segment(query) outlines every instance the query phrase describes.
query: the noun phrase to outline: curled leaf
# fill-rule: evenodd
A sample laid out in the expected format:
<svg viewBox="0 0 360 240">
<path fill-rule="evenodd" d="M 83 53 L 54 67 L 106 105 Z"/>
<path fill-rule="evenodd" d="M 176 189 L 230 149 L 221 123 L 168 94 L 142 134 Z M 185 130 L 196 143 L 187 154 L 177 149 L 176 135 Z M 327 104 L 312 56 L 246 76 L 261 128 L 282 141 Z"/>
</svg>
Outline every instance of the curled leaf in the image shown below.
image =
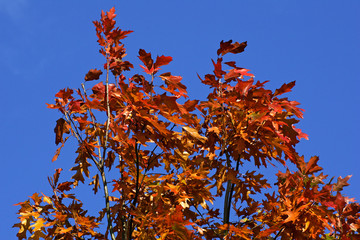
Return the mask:
<svg viewBox="0 0 360 240">
<path fill-rule="evenodd" d="M 63 142 L 63 138 L 62 137 L 64 133 L 70 133 L 69 127 L 66 121 L 62 118 L 61 118 L 57 120 L 56 126 L 54 130 L 55 134 L 56 134 L 55 143 L 57 145 L 61 142 Z"/>
<path fill-rule="evenodd" d="M 245 47 L 247 46 L 247 42 L 237 43 L 239 42 L 232 43 L 232 40 L 230 40 L 226 42 L 222 41 L 220 43 L 220 47 L 217 51 L 218 56 L 219 55 L 221 54 L 222 56 L 228 53 L 228 52 L 236 54 L 236 53 L 240 53 L 244 51 Z"/>
<path fill-rule="evenodd" d="M 291 82 L 287 84 L 286 83 L 281 86 L 280 88 L 275 90 L 274 96 L 280 95 L 291 91 L 291 90 L 295 85 L 295 81 L 294 81 L 292 82 Z"/>
<path fill-rule="evenodd" d="M 100 76 L 102 73 L 102 71 L 100 70 L 95 69 L 91 69 L 86 75 L 85 77 L 85 81 L 87 81 L 98 80 Z"/>
</svg>

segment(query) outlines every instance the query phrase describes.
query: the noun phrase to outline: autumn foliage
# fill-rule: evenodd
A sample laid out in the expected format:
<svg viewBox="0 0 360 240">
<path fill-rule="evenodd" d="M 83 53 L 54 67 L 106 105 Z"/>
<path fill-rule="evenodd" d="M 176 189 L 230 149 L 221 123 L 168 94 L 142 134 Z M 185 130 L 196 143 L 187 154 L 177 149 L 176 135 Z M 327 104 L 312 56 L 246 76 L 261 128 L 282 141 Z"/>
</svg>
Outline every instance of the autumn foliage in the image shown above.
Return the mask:
<svg viewBox="0 0 360 240">
<path fill-rule="evenodd" d="M 19 228 L 17 238 L 23 239 L 271 239 L 360 239 L 360 205 L 341 193 L 350 176 L 334 179 L 324 175 L 317 156 L 306 160 L 296 152 L 295 146 L 301 138 L 308 138 L 296 125 L 303 116 L 303 110 L 298 107 L 299 103 L 282 96 L 292 90 L 296 82 L 286 83 L 274 91 L 265 88 L 266 82 L 255 81 L 250 70 L 237 66 L 234 61 L 225 62 L 226 55 L 242 53 L 247 46 L 246 42 L 221 41 L 217 59 L 212 61 L 214 71 L 199 78 L 209 92 L 207 99 L 202 101 L 189 98 L 181 77 L 162 70 L 173 60 L 168 56 L 154 56 L 140 48 L 138 57 L 145 75 L 140 74 L 130 75 L 134 65 L 125 60 L 126 50 L 122 41 L 132 31 L 123 31 L 115 26 L 115 9 L 111 8 L 109 12 L 101 14 L 101 20 L 94 22 L 100 50 L 106 61 L 99 69 L 91 69 L 85 76 L 85 81 L 78 90 L 62 89 L 55 96 L 55 104 L 48 104 L 49 108 L 59 110 L 62 116 L 55 124 L 55 143 L 60 146 L 51 160 L 55 161 L 68 138 L 73 136 L 78 142 L 71 179 L 61 180 L 62 169 L 56 169 L 54 175 L 48 178 L 53 194 L 34 193 L 27 201 L 19 203 L 19 222 L 13 226 Z M 104 205 L 95 216 L 90 215 L 76 195 L 77 185 L 89 182 L 95 194 L 104 194 Z M 262 169 L 275 167 L 286 170 L 265 178 Z"/>
</svg>

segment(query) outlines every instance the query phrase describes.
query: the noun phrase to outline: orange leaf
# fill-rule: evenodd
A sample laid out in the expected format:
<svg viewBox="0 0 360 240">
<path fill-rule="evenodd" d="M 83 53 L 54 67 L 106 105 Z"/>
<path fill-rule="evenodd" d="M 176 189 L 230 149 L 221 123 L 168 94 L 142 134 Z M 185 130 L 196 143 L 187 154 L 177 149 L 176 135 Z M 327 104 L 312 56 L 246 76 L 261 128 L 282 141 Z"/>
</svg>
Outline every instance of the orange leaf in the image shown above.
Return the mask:
<svg viewBox="0 0 360 240">
<path fill-rule="evenodd" d="M 288 216 L 284 221 L 283 223 L 292 222 L 296 220 L 297 220 L 298 217 L 300 213 L 299 211 L 285 211 L 284 214 L 286 214 Z"/>
<path fill-rule="evenodd" d="M 115 7 L 111 8 L 107 13 L 107 17 L 110 19 L 112 19 L 116 17 L 115 11 Z"/>
<path fill-rule="evenodd" d="M 36 222 L 30 226 L 32 227 L 34 232 L 35 232 L 39 230 L 43 227 L 45 222 L 46 222 L 46 220 L 42 218 L 38 218 Z"/>
<path fill-rule="evenodd" d="M 182 128 L 193 137 L 202 142 L 202 143 L 206 143 L 204 142 L 208 139 L 207 138 L 200 135 L 197 130 L 194 129 L 186 126 L 183 126 Z"/>
<path fill-rule="evenodd" d="M 159 57 L 158 55 L 155 63 L 154 66 L 155 69 L 168 64 L 172 61 L 172 57 L 168 56 L 163 56 L 163 55 Z"/>
<path fill-rule="evenodd" d="M 69 137 L 70 136 L 66 137 L 64 141 L 62 141 L 62 143 L 60 147 L 56 150 L 55 154 L 52 159 L 52 162 L 56 161 L 60 153 L 62 148 Z"/>
<path fill-rule="evenodd" d="M 222 70 L 222 66 L 221 61 L 222 63 L 222 58 L 218 58 L 216 63 L 215 64 L 214 60 L 212 60 L 214 67 L 214 73 L 217 78 L 222 78 L 223 75 L 227 73 Z"/>
<path fill-rule="evenodd" d="M 318 160 L 319 162 L 319 157 L 317 156 L 313 156 L 313 158 L 312 156 L 306 166 L 305 173 L 307 174 L 311 174 L 315 172 L 317 172 L 323 169 L 321 167 L 317 165 Z"/>
<path fill-rule="evenodd" d="M 238 69 L 234 69 L 235 74 L 236 73 L 239 73 L 244 76 L 256 77 L 252 74 L 247 72 L 250 71 L 249 69 L 241 68 Z"/>
</svg>

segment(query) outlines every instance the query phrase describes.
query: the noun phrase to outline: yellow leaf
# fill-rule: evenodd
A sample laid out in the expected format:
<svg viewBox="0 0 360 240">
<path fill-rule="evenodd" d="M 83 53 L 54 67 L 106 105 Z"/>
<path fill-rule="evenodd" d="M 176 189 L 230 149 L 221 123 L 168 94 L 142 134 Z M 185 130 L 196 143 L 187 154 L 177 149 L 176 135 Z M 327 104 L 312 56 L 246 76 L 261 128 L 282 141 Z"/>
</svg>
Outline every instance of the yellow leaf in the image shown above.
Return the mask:
<svg viewBox="0 0 360 240">
<path fill-rule="evenodd" d="M 51 199 L 43 194 L 44 195 L 43 200 L 43 202 L 46 202 L 48 204 L 52 204 L 52 203 Z"/>
<path fill-rule="evenodd" d="M 200 205 L 205 209 L 207 209 L 208 206 L 207 205 L 205 199 Z"/>
<path fill-rule="evenodd" d="M 42 228 L 44 226 L 44 222 L 46 222 L 46 220 L 42 218 L 38 218 L 36 222 L 30 226 L 35 229 L 32 230 L 35 232 Z"/>
<path fill-rule="evenodd" d="M 303 230 L 304 233 L 308 228 L 310 224 L 310 221 L 306 221 L 305 226 Z"/>
<path fill-rule="evenodd" d="M 200 234 L 203 235 L 204 231 L 206 231 L 206 229 L 204 229 L 198 226 L 197 228 Z"/>
<path fill-rule="evenodd" d="M 206 143 L 204 142 L 208 139 L 205 137 L 200 135 L 197 130 L 189 127 L 183 126 L 183 129 L 193 137 L 197 139 L 203 143 Z"/>
<path fill-rule="evenodd" d="M 58 232 L 62 234 L 67 233 L 73 230 L 73 227 L 68 227 L 70 228 L 61 228 L 60 232 Z"/>
</svg>

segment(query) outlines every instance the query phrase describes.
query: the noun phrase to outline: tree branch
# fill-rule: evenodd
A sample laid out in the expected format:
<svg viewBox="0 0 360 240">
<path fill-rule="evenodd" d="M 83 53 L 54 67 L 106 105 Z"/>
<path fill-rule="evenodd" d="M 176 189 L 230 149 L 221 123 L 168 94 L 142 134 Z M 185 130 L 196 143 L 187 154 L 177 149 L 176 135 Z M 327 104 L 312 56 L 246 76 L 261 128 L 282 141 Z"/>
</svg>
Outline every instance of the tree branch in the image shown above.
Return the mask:
<svg viewBox="0 0 360 240">
<path fill-rule="evenodd" d="M 112 223 L 110 213 L 111 215 L 110 210 L 109 195 L 106 178 L 104 167 L 104 164 L 106 155 L 108 139 L 109 131 L 110 120 L 111 116 L 109 102 L 109 59 L 107 54 L 107 67 L 106 72 L 107 70 L 106 81 L 106 87 L 105 91 L 106 99 L 106 109 L 107 117 L 105 133 L 105 140 L 103 144 L 103 151 L 102 160 L 100 161 L 101 169 L 101 173 L 104 189 L 105 200 L 106 208 L 107 220 L 111 238 L 113 240 L 115 240 L 115 235 L 114 235 Z"/>
<path fill-rule="evenodd" d="M 139 154 L 139 144 L 137 143 L 135 143 L 135 151 L 136 157 L 135 161 L 136 169 L 136 174 L 135 191 L 135 195 L 133 201 L 132 206 L 134 209 L 137 203 L 137 200 L 139 192 L 139 177 L 140 173 Z M 131 215 L 129 226 L 130 227 L 129 232 L 129 240 L 131 239 L 132 233 L 134 229 L 133 226 L 133 215 Z"/>
</svg>

